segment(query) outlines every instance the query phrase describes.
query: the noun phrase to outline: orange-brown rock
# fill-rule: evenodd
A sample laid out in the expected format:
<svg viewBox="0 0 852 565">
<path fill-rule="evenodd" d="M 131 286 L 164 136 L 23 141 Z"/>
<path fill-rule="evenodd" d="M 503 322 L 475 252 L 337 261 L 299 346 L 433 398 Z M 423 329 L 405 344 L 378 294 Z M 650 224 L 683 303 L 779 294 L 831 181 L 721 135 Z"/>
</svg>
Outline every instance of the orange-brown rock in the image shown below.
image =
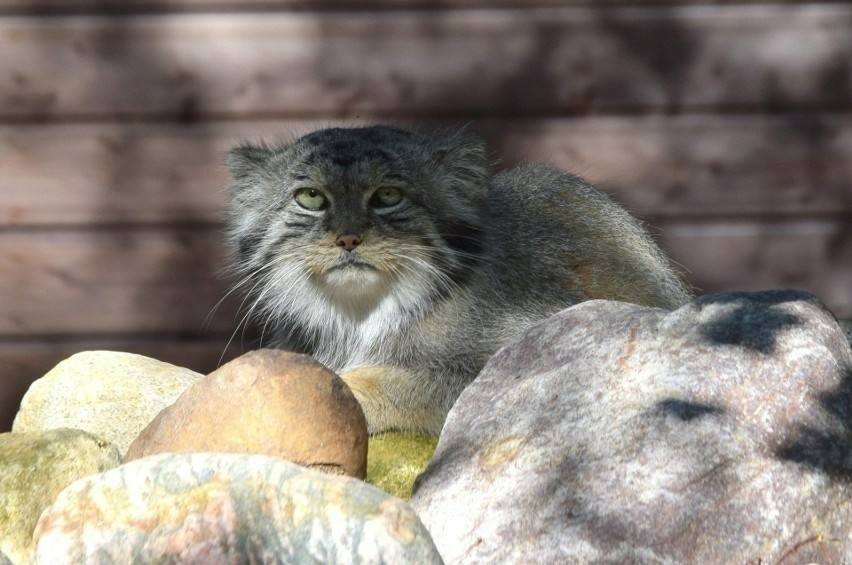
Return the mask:
<svg viewBox="0 0 852 565">
<path fill-rule="evenodd" d="M 221 367 L 186 390 L 174 404 L 161 411 L 132 444 L 124 458 L 125 462 L 158 453 L 171 452 L 228 452 L 273 455 L 317 470 L 363 478 L 366 470 L 367 428 L 363 412 L 346 384 L 335 374 L 308 356 L 263 348 L 242 356 Z"/>
</svg>

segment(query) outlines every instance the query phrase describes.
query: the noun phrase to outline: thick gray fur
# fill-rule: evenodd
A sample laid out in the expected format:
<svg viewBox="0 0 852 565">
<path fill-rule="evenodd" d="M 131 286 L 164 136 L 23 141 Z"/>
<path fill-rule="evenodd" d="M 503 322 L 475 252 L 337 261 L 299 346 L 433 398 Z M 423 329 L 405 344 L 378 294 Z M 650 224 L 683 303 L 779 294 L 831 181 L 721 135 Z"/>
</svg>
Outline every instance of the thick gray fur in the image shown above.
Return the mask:
<svg viewBox="0 0 852 565">
<path fill-rule="evenodd" d="M 460 132 L 439 139 L 388 126 L 320 130 L 286 145 L 242 145 L 229 153 L 226 164 L 232 176 L 227 230 L 239 283 L 252 298 L 251 310 L 273 346 L 307 352 L 343 376 L 363 406 L 371 432 L 399 428 L 437 433 L 456 398 L 500 346 L 538 321 L 570 305 L 597 297 L 673 309 L 691 298 L 679 275 L 642 226 L 619 206 L 578 177 L 541 166 L 522 167 L 493 174 L 483 140 Z M 306 210 L 295 199 L 297 189 L 313 188 L 327 197 L 326 209 Z M 374 192 L 383 186 L 403 192 L 399 205 L 377 208 Z M 362 242 L 350 252 L 340 246 L 338 235 L 356 234 Z"/>
</svg>

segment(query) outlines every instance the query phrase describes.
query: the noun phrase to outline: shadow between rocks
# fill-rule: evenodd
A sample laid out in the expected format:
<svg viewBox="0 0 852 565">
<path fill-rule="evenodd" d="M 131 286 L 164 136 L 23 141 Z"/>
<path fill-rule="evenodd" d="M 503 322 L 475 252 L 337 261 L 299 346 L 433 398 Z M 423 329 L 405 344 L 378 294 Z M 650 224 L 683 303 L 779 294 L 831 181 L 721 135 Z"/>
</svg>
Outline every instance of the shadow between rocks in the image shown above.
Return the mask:
<svg viewBox="0 0 852 565">
<path fill-rule="evenodd" d="M 463 445 L 457 443 L 447 448 L 435 453 L 424 471 L 416 477 L 413 486 L 413 494 L 416 494 L 422 484 L 431 479 L 435 473 L 440 473 L 445 469 L 451 469 L 456 467 L 460 464 L 464 464 L 470 460 L 470 455 L 469 450 L 465 450 Z"/>
</svg>

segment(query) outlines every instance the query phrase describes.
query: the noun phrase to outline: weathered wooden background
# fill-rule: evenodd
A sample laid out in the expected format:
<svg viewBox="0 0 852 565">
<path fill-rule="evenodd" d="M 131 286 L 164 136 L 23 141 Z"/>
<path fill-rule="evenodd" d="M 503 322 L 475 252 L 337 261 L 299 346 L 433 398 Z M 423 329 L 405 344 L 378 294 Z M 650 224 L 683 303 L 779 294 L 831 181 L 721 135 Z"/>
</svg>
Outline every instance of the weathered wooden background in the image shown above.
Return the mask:
<svg viewBox="0 0 852 565">
<path fill-rule="evenodd" d="M 204 371 L 216 366 L 237 324 L 235 300 L 206 319 L 228 286 L 221 272 L 220 213 L 224 200 L 222 154 L 239 139 L 290 136 L 323 124 L 389 121 L 421 127 L 466 123 L 489 139 L 504 165 L 544 160 L 588 176 L 651 224 L 672 256 L 690 271 L 689 280 L 702 291 L 794 286 L 816 292 L 839 316 L 852 317 L 852 4 L 740 0 L 737 4 L 693 0 L 670 5 L 640 0 L 501 0 L 256 1 L 192 0 L 0 0 L 0 399 L 0 430 L 6 429 L 28 383 L 72 352 L 96 348 L 135 351 Z M 225 358 L 240 352 L 239 336 Z"/>
</svg>

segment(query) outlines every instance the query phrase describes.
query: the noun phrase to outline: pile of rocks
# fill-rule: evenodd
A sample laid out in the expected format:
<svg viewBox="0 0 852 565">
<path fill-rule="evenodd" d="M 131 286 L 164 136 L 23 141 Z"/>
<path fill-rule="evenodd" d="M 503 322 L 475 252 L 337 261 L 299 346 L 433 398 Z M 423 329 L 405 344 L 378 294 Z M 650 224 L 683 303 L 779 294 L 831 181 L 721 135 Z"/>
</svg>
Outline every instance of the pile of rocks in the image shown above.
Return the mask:
<svg viewBox="0 0 852 565">
<path fill-rule="evenodd" d="M 306 357 L 268 350 L 251 353 L 206 377 L 134 355 L 94 352 L 73 356 L 31 387 L 10 434 L 0 434 L 0 561 L 44 563 L 175 560 L 187 562 L 470 562 L 658 561 L 673 562 L 852 562 L 852 352 L 836 319 L 811 295 L 794 291 L 708 295 L 672 312 L 607 301 L 591 301 L 574 306 L 532 328 L 496 354 L 451 410 L 434 455 L 407 503 L 363 482 L 367 441 L 362 413 L 341 380 Z"/>
<path fill-rule="evenodd" d="M 367 458 L 367 426 L 362 411 L 343 380 L 308 357 L 269 349 L 247 354 L 207 376 L 147 358 L 126 353 L 88 352 L 72 356 L 30 387 L 15 421 L 13 433 L 0 436 L 0 447 L 7 455 L 0 466 L 0 505 L 10 510 L 1 522 L 0 547 L 13 562 L 78 563 L 94 555 L 117 562 L 152 562 L 156 556 L 203 563 L 231 562 L 245 552 L 262 560 L 297 561 L 440 561 L 434 545 L 416 515 L 402 501 L 364 483 Z M 29 498 L 30 491 L 47 493 L 38 499 Z"/>
</svg>

